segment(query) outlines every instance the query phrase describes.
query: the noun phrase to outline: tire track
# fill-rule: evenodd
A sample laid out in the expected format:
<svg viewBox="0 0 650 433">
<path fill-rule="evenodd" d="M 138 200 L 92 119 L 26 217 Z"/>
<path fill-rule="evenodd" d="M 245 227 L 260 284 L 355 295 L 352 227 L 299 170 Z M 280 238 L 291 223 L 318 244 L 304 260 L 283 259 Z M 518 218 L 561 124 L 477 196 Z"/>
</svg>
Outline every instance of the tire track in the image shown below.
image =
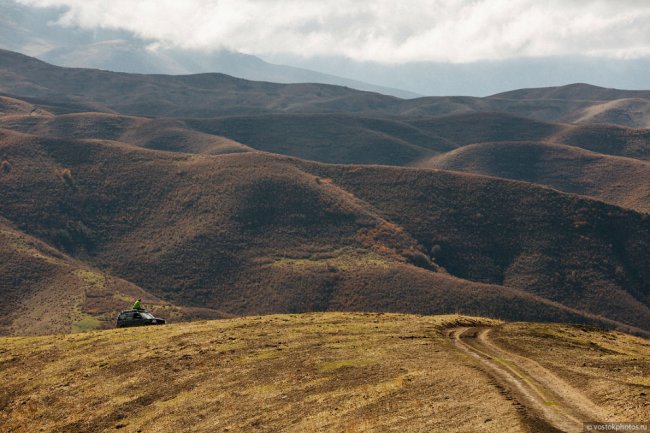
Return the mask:
<svg viewBox="0 0 650 433">
<path fill-rule="evenodd" d="M 524 420 L 532 432 L 558 432 L 577 433 L 583 431 L 583 422 L 600 420 L 604 419 L 603 411 L 585 396 L 535 361 L 517 354 L 505 350 L 494 343 L 490 338 L 491 328 L 462 327 L 448 330 L 448 335 L 454 345 L 461 351 L 479 362 L 484 370 L 491 375 L 504 390 L 523 408 Z"/>
</svg>

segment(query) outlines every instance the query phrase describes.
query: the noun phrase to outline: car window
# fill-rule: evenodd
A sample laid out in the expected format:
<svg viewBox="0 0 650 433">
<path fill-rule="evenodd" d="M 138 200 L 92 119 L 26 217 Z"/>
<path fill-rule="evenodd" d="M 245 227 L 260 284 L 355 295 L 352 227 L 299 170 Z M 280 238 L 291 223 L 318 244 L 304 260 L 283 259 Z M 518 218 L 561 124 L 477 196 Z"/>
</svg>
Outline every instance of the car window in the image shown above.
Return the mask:
<svg viewBox="0 0 650 433">
<path fill-rule="evenodd" d="M 148 319 L 152 319 L 155 317 L 149 313 L 140 313 L 143 318 Z"/>
<path fill-rule="evenodd" d="M 140 314 L 136 313 L 133 316 L 134 319 L 140 319 L 142 318 Z"/>
</svg>

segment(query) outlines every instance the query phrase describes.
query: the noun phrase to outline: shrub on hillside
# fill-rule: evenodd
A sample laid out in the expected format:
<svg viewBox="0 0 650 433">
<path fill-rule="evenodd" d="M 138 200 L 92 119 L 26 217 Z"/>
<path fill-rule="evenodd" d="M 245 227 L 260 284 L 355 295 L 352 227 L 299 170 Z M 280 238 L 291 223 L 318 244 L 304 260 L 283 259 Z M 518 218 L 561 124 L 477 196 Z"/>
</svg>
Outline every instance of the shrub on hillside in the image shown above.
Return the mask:
<svg viewBox="0 0 650 433">
<path fill-rule="evenodd" d="M 11 171 L 12 167 L 10 163 L 7 158 L 4 158 L 0 164 L 0 173 L 5 174 L 9 174 Z"/>
<path fill-rule="evenodd" d="M 73 179 L 71 170 L 68 168 L 64 168 L 59 171 L 60 178 L 61 177 L 66 184 L 67 185 L 72 187 L 73 185 Z"/>
</svg>

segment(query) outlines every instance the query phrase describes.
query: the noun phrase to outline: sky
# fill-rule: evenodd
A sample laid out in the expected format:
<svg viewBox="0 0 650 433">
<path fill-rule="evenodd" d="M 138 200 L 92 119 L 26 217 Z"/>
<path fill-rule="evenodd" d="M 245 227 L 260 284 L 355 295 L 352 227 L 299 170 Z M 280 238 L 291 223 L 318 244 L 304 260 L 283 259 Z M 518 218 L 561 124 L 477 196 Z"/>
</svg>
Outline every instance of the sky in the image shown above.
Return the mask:
<svg viewBox="0 0 650 433">
<path fill-rule="evenodd" d="M 211 51 L 224 48 L 254 55 L 288 55 L 306 57 L 341 56 L 356 60 L 392 64 L 419 62 L 466 63 L 481 61 L 573 55 L 628 59 L 650 58 L 650 0 L 400 0 L 351 1 L 347 0 L 15 0 L 20 4 L 37 7 L 59 7 L 61 12 L 54 25 L 88 29 L 106 29 L 125 30 L 149 41 L 151 49 L 166 47 Z"/>
</svg>

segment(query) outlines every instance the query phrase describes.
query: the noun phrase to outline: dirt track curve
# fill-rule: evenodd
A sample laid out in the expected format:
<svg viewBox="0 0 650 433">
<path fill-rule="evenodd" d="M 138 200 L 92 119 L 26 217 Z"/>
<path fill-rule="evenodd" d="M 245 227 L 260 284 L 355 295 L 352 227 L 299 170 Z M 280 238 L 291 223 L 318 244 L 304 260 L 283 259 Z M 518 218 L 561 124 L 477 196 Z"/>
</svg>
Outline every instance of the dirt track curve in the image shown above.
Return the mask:
<svg viewBox="0 0 650 433">
<path fill-rule="evenodd" d="M 604 421 L 606 417 L 603 411 L 580 392 L 532 359 L 507 351 L 500 347 L 490 340 L 491 328 L 464 327 L 450 329 L 447 334 L 457 348 L 479 362 L 482 368 L 488 372 L 509 397 L 513 399 L 519 407 L 525 422 L 532 432 L 566 432 L 571 433 L 583 431 L 583 422 L 592 421 Z"/>
</svg>

